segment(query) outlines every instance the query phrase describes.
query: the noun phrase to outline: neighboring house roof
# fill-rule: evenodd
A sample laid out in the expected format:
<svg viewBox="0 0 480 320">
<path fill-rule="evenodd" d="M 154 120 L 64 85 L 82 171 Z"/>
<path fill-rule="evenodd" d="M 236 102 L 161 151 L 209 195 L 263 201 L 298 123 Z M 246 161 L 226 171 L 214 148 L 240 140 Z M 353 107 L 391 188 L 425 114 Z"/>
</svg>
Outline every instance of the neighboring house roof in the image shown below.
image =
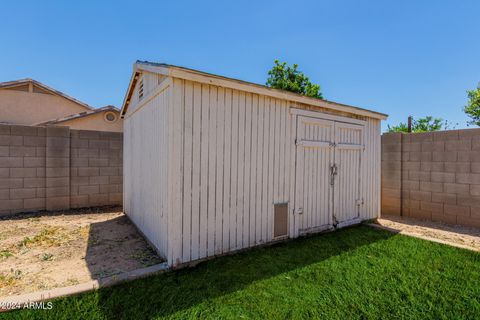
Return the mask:
<svg viewBox="0 0 480 320">
<path fill-rule="evenodd" d="M 89 110 L 95 110 L 95 109 L 87 104 L 80 101 L 74 98 L 69 96 L 64 93 L 54 89 L 40 82 L 30 78 L 27 78 L 23 79 L 5 82 L 0 82 L 0 89 L 5 89 L 19 86 L 31 83 L 33 85 L 39 87 L 44 90 L 50 93 L 64 98 L 84 107 Z"/>
<path fill-rule="evenodd" d="M 366 109 L 357 107 L 334 102 L 322 99 L 309 97 L 288 91 L 275 89 L 262 85 L 245 81 L 221 76 L 182 67 L 161 63 L 157 63 L 138 60 L 134 65 L 134 70 L 122 105 L 121 112 L 122 119 L 125 114 L 128 107 L 139 75 L 142 71 L 160 74 L 167 76 L 229 88 L 278 98 L 300 103 L 307 104 L 329 109 L 351 113 L 374 118 L 384 120 L 389 116 L 386 114 Z"/>
<path fill-rule="evenodd" d="M 101 112 L 108 111 L 117 112 L 121 111 L 117 108 L 113 106 L 105 106 L 105 107 L 89 110 L 91 111 L 86 111 L 75 114 L 70 115 L 60 118 L 34 124 L 34 125 L 41 126 L 47 126 L 56 124 L 76 119 L 90 116 Z"/>
</svg>

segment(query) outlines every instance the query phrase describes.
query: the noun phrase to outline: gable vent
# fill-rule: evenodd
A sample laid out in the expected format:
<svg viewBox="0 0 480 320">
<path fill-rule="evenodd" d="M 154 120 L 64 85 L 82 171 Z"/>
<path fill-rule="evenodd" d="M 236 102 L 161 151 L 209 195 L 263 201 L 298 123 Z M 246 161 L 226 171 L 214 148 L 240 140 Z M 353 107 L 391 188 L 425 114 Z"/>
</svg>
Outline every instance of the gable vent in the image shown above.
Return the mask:
<svg viewBox="0 0 480 320">
<path fill-rule="evenodd" d="M 139 86 L 138 97 L 139 100 L 142 100 L 144 95 L 144 91 L 143 80 L 142 78 L 139 82 Z"/>
</svg>

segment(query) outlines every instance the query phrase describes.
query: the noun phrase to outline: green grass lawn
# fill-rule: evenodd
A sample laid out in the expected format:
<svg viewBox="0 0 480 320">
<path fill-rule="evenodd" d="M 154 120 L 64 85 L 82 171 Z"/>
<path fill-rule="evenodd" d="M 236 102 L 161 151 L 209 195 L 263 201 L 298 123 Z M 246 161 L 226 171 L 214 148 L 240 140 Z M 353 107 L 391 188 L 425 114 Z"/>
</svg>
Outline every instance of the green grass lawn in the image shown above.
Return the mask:
<svg viewBox="0 0 480 320">
<path fill-rule="evenodd" d="M 360 226 L 322 235 L 283 243 L 205 262 L 194 268 L 170 272 L 82 295 L 54 301 L 53 310 L 24 310 L 0 314 L 0 317 L 19 319 L 47 318 L 52 319 L 131 319 L 166 318 L 288 319 L 311 318 L 334 319 L 427 319 L 480 318 L 480 254 L 464 250 L 375 229 L 365 226 Z"/>
</svg>

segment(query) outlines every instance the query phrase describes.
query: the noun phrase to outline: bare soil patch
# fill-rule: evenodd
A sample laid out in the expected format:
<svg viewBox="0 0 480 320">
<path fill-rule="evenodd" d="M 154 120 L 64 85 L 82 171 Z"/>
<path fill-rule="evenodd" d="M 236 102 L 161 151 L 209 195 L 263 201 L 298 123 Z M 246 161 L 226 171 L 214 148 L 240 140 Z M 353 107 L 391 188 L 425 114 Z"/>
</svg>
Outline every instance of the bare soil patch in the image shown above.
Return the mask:
<svg viewBox="0 0 480 320">
<path fill-rule="evenodd" d="M 113 208 L 99 208 L 30 214 L 0 220 L 0 296 L 19 294 L 67 286 L 105 277 L 149 266 L 163 261 L 152 249 L 118 206 Z"/>
<path fill-rule="evenodd" d="M 439 240 L 448 244 L 460 246 L 476 251 L 480 251 L 480 229 L 456 225 L 450 225 L 443 223 L 416 219 L 396 216 L 382 216 L 382 218 L 377 220 L 377 223 L 383 226 L 400 231 L 403 234 L 409 235 L 417 237 L 434 239 Z"/>
</svg>

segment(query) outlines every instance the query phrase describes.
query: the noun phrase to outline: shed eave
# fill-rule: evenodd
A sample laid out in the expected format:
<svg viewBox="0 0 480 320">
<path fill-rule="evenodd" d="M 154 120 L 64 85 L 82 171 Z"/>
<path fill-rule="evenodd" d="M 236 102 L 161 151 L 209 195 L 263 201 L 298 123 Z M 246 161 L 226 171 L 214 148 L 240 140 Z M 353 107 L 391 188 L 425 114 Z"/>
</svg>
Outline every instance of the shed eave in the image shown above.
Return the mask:
<svg viewBox="0 0 480 320">
<path fill-rule="evenodd" d="M 309 97 L 284 90 L 274 89 L 261 85 L 245 81 L 206 73 L 181 67 L 174 66 L 170 66 L 170 76 L 186 80 L 214 85 L 263 95 L 295 102 L 321 107 L 338 111 L 342 111 L 354 114 L 382 120 L 386 120 L 389 115 L 366 109 L 321 99 Z"/>
<path fill-rule="evenodd" d="M 121 114 L 122 118 L 127 110 L 132 91 L 135 85 L 134 78 L 143 71 L 161 74 L 167 76 L 202 83 L 263 95 L 285 100 L 329 109 L 344 112 L 381 120 L 386 120 L 388 116 L 387 114 L 353 106 L 330 101 L 316 98 L 309 97 L 283 90 L 275 89 L 261 85 L 241 80 L 220 76 L 182 67 L 141 61 L 137 61 L 134 65 L 134 72 L 131 80 L 122 107 Z"/>
</svg>

